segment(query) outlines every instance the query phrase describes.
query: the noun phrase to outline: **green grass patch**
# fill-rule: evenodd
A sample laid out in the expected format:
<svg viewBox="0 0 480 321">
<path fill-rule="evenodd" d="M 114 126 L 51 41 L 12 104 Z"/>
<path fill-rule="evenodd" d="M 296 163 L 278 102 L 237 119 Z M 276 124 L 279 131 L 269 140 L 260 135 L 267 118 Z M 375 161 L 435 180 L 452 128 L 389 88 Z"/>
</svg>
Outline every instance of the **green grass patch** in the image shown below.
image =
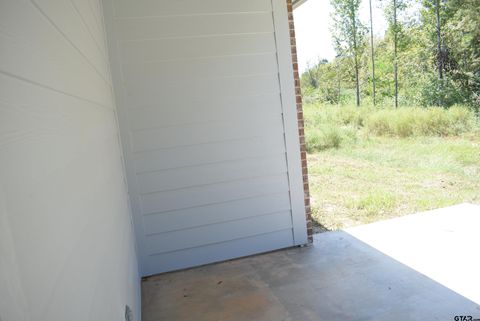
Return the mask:
<svg viewBox="0 0 480 321">
<path fill-rule="evenodd" d="M 405 107 L 397 109 L 389 109 L 377 110 L 373 112 L 367 117 L 365 126 L 368 132 L 372 134 L 384 136 L 410 137 L 425 136 L 455 136 L 472 130 L 475 125 L 475 116 L 473 112 L 465 107 L 455 106 L 448 109 L 435 107 L 425 108 L 409 108 Z"/>
<path fill-rule="evenodd" d="M 369 192 L 365 195 L 358 199 L 353 198 L 352 203 L 348 204 L 351 209 L 359 211 L 364 211 L 367 217 L 375 217 L 383 214 L 389 211 L 393 210 L 397 202 L 396 195 L 391 192 L 380 190 L 382 191 L 377 191 Z"/>
<path fill-rule="evenodd" d="M 370 136 L 398 137 L 402 138 L 413 137 L 429 137 L 433 136 L 440 137 L 456 136 L 478 130 L 478 121 L 473 111 L 466 107 L 456 106 L 446 109 L 435 107 L 424 108 L 416 107 L 403 107 L 398 109 L 365 107 L 321 105 L 306 105 L 304 109 L 306 124 L 306 140 L 308 152 L 318 151 L 332 148 L 336 149 L 344 145 L 355 143 L 359 140 L 366 140 Z"/>
<path fill-rule="evenodd" d="M 412 118 L 405 109 L 396 110 L 348 107 L 343 110 L 335 106 L 306 106 L 305 110 L 309 173 L 313 218 L 327 229 L 337 229 L 465 202 L 480 203 L 480 131 L 474 115 L 457 106 L 452 110 L 411 108 Z M 416 122 L 412 126 L 404 119 L 409 119 Z M 369 127 L 375 121 L 375 130 Z M 351 111 L 353 115 L 348 115 L 347 110 Z"/>
</svg>

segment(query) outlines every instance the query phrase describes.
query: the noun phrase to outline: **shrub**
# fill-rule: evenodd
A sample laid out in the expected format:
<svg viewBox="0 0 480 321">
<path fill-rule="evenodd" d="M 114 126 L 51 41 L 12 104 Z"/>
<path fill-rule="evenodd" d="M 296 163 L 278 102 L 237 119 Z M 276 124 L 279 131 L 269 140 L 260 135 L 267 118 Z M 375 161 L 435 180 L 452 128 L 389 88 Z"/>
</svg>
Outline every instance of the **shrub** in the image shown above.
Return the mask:
<svg viewBox="0 0 480 321">
<path fill-rule="evenodd" d="M 470 131 L 475 129 L 478 120 L 476 118 L 473 109 L 468 109 L 459 105 L 455 105 L 448 109 L 449 116 L 450 114 L 452 134 L 456 135 Z"/>
<path fill-rule="evenodd" d="M 474 112 L 467 107 L 456 105 L 448 109 L 436 107 L 423 108 L 417 107 L 404 107 L 396 109 L 388 108 L 358 107 L 350 105 L 345 106 L 337 105 L 306 105 L 304 110 L 305 118 L 306 145 L 309 152 L 339 147 L 356 141 L 359 133 L 364 132 L 379 136 L 411 137 L 416 136 L 444 136 L 459 135 L 480 128 Z"/>
<path fill-rule="evenodd" d="M 418 121 L 415 116 L 415 113 L 412 113 L 405 109 L 402 109 L 396 116 L 391 120 L 393 124 L 393 134 L 402 137 L 409 137 L 414 135 L 417 128 Z"/>
<path fill-rule="evenodd" d="M 343 107 L 337 107 L 337 119 L 339 123 L 346 125 L 350 125 L 354 127 L 362 127 L 368 114 L 371 109 L 364 107 L 365 108 L 360 108 L 353 106 L 347 106 Z"/>
<path fill-rule="evenodd" d="M 423 88 L 420 92 L 421 97 L 420 101 L 422 105 L 426 106 L 439 105 L 447 107 L 460 103 L 468 105 L 473 109 L 477 109 L 478 105 L 476 101 L 475 93 L 475 85 L 473 85 L 477 80 L 473 74 L 469 82 L 472 85 L 467 86 L 456 81 L 451 77 L 447 77 L 441 80 L 440 80 L 433 74 L 427 78 Z"/>
<path fill-rule="evenodd" d="M 343 136 L 339 128 L 337 128 L 334 126 L 326 126 L 322 128 L 317 128 L 307 131 L 306 136 L 306 141 L 307 151 L 310 152 L 328 149 L 333 148 L 339 148 L 341 145 L 343 140 Z"/>
<path fill-rule="evenodd" d="M 369 115 L 366 121 L 366 127 L 369 132 L 376 135 L 405 137 L 420 136 L 443 136 L 458 135 L 469 131 L 473 129 L 475 125 L 475 116 L 473 112 L 465 107 L 455 106 L 449 109 L 445 109 L 436 107 L 425 108 L 405 107 L 397 109 L 391 109 L 379 110 Z"/>
</svg>

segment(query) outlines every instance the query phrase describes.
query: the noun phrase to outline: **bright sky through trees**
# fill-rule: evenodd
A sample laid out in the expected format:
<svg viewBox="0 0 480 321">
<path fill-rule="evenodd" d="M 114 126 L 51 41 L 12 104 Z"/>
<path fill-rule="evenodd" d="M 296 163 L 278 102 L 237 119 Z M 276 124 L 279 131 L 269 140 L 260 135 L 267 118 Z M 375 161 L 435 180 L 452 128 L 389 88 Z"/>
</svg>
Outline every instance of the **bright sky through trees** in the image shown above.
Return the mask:
<svg viewBox="0 0 480 321">
<path fill-rule="evenodd" d="M 294 10 L 294 13 L 298 59 L 300 71 L 303 72 L 309 63 L 313 66 L 318 60 L 318 58 L 332 60 L 336 54 L 332 42 L 330 28 L 332 7 L 329 0 L 310 0 Z M 382 9 L 380 8 L 378 0 L 373 0 L 372 3 L 374 31 L 375 36 L 382 36 L 387 28 L 387 23 Z M 364 0 L 361 5 L 360 12 L 360 19 L 366 25 L 368 25 L 369 15 L 368 1 Z"/>
</svg>

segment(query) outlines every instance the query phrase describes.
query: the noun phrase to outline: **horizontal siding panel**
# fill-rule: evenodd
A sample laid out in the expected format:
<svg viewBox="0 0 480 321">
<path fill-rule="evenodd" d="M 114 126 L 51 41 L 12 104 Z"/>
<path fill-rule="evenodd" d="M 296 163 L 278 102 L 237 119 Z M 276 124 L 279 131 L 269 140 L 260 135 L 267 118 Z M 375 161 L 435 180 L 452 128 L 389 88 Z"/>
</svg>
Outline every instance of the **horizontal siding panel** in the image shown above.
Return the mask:
<svg viewBox="0 0 480 321">
<path fill-rule="evenodd" d="M 99 73 L 105 80 L 109 82 L 109 72 L 107 68 L 105 52 L 100 51 L 100 49 L 97 45 L 93 37 L 82 20 L 82 16 L 78 13 L 72 1 L 58 0 L 35 0 L 35 2 L 41 9 L 64 34 L 64 35 L 82 54 L 85 58 Z"/>
<path fill-rule="evenodd" d="M 129 117 L 128 117 L 130 129 L 134 131 L 151 128 L 162 127 L 213 121 L 225 121 L 233 119 L 240 119 L 246 121 L 253 117 L 267 121 L 275 117 L 282 112 L 281 107 L 280 94 L 269 94 L 265 95 L 230 97 L 225 97 L 215 96 L 200 100 L 181 101 L 180 99 L 167 105 L 162 102 L 150 107 L 138 108 L 128 111 Z M 203 108 L 192 108 L 192 106 L 203 106 Z"/>
<path fill-rule="evenodd" d="M 198 207 L 149 215 L 144 216 L 145 228 L 146 234 L 153 234 L 196 227 L 229 221 L 237 220 L 271 213 L 289 211 L 290 207 L 289 192 L 281 193 L 240 200 L 229 202 Z"/>
<path fill-rule="evenodd" d="M 173 1 L 165 0 L 138 0 L 134 1 L 128 0 L 115 0 L 115 17 L 141 17 L 156 16 L 179 15 L 205 14 L 218 13 L 252 12 L 263 11 L 272 11 L 270 0 L 202 0 L 204 1 L 192 0 Z"/>
<path fill-rule="evenodd" d="M 261 12 L 263 13 L 235 14 L 193 15 L 194 16 L 155 17 L 140 19 L 117 19 L 115 22 L 119 41 L 166 38 L 187 37 L 234 34 L 267 32 L 272 33 L 274 29 L 271 12 Z"/>
<path fill-rule="evenodd" d="M 0 71 L 4 72 L 49 88 L 82 98 L 90 100 L 102 105 L 111 107 L 111 88 L 97 72 L 75 48 L 68 43 L 65 39 L 42 14 L 38 9 L 26 0 L 10 1 L 7 10 L 0 10 L 0 32 L 9 37 L 3 37 L 0 43 Z"/>
<path fill-rule="evenodd" d="M 276 155 L 271 157 L 247 159 L 236 161 L 204 165 L 193 167 L 187 167 L 156 172 L 151 172 L 138 175 L 137 180 L 140 194 L 156 192 L 209 184 L 225 182 L 268 175 L 273 175 L 287 172 L 287 167 L 285 155 Z"/>
<path fill-rule="evenodd" d="M 123 58 L 123 64 L 127 64 L 156 61 L 201 58 L 209 57 L 269 53 L 276 52 L 275 41 L 273 33 L 261 33 L 256 34 L 219 36 L 173 39 L 146 40 L 123 42 L 119 44 L 121 54 Z"/>
<path fill-rule="evenodd" d="M 86 25 L 90 31 L 96 42 L 103 53 L 105 54 L 107 53 L 104 29 L 103 20 L 104 19 L 100 20 L 97 14 L 93 14 L 92 9 L 92 5 L 88 3 L 92 0 L 72 0 L 72 2 L 79 12 Z"/>
<path fill-rule="evenodd" d="M 92 16 L 98 21 L 98 24 L 101 29 L 105 28 L 104 24 L 106 24 L 105 20 L 104 22 L 105 17 L 104 12 L 105 8 L 108 4 L 102 0 L 85 0 L 83 1 L 88 2 L 89 5 L 93 14 Z M 111 7 L 113 8 L 113 4 Z"/>
<path fill-rule="evenodd" d="M 209 78 L 203 79 L 191 79 L 188 83 L 188 89 L 187 89 L 185 81 L 163 82 L 159 82 L 155 81 L 135 83 L 132 81 L 127 81 L 127 104 L 132 105 L 137 104 L 141 106 L 154 104 L 162 100 L 162 97 L 170 97 L 173 99 L 166 102 L 172 101 L 177 97 L 184 95 L 186 90 L 188 90 L 188 96 L 194 98 L 200 98 L 218 95 L 227 96 L 231 96 L 236 95 L 240 92 L 246 95 L 274 94 L 280 92 L 278 74 L 270 74 L 268 75 L 260 75 L 236 77 Z M 197 108 L 193 105 L 192 108 Z"/>
<path fill-rule="evenodd" d="M 49 167 L 55 164 L 61 165 L 63 160 L 56 156 L 66 154 L 75 157 L 79 151 L 81 146 L 81 141 L 89 140 L 87 146 L 93 140 L 101 141 L 105 137 L 115 131 L 115 123 L 113 119 L 113 110 L 106 108 L 39 86 L 0 73 L 0 151 L 9 144 L 17 144 L 21 141 L 31 141 L 34 150 L 39 140 L 49 138 L 55 140 L 54 148 L 48 152 L 44 150 L 41 154 Z M 39 161 L 27 167 L 30 171 L 25 175 L 33 177 L 46 171 L 38 166 L 43 163 Z M 109 119 L 109 128 L 104 124 Z M 24 161 L 30 161 L 30 159 L 22 157 Z M 39 159 L 39 154 L 32 159 Z M 14 180 L 20 184 L 22 180 Z"/>
<path fill-rule="evenodd" d="M 256 197 L 267 193 L 270 194 L 288 191 L 288 179 L 286 174 L 276 176 L 256 178 L 240 181 L 195 187 L 179 190 L 149 194 L 140 196 L 143 214 L 155 213 L 211 204 L 238 200 L 243 198 Z"/>
<path fill-rule="evenodd" d="M 119 310 L 108 307 L 123 307 L 128 304 L 134 312 L 136 320 L 140 320 L 140 289 L 136 252 L 134 245 L 128 196 L 126 192 L 111 88 L 105 78 L 111 77 L 106 70 L 108 59 L 100 52 L 78 12 L 82 11 L 86 19 L 101 16 L 98 0 L 81 0 L 88 5 L 76 10 L 71 1 L 23 0 L 1 0 L 0 5 L 0 204 L 0 284 L 0 319 L 5 320 L 118 320 Z M 105 42 L 103 30 L 98 33 L 98 41 Z M 16 316 L 9 313 L 18 309 L 21 313 Z"/>
<path fill-rule="evenodd" d="M 278 67 L 275 53 L 269 53 L 265 54 L 260 54 L 240 56 L 234 56 L 202 58 L 177 61 L 166 61 L 143 63 L 125 64 L 123 67 L 123 72 L 125 79 L 132 83 L 147 82 L 155 81 L 159 83 L 170 82 L 173 80 L 200 79 L 220 77 L 245 76 L 259 74 L 274 74 L 278 73 Z"/>
<path fill-rule="evenodd" d="M 245 158 L 271 155 L 285 153 L 285 143 L 282 135 L 264 135 L 266 136 L 257 137 L 235 141 L 225 141 L 208 144 L 185 146 L 172 149 L 137 154 L 133 155 L 133 162 L 135 166 L 135 172 L 138 173 L 168 169 L 189 166 L 194 166 L 209 163 L 213 163 L 236 160 Z"/>
<path fill-rule="evenodd" d="M 276 213 L 252 217 L 246 219 L 215 224 L 194 228 L 187 230 L 176 231 L 147 236 L 146 241 L 148 254 L 158 254 L 212 244 L 225 242 L 246 237 L 252 237 L 257 235 L 291 228 L 291 211 Z"/>
<path fill-rule="evenodd" d="M 192 266 L 206 264 L 235 258 L 289 247 L 293 246 L 292 229 L 285 229 L 287 230 L 278 231 L 232 241 L 208 245 L 201 247 L 188 249 L 147 257 L 145 267 L 145 275 L 150 275 L 162 272 L 186 268 Z"/>
<path fill-rule="evenodd" d="M 132 133 L 132 151 L 139 152 L 183 146 L 199 144 L 206 144 L 214 142 L 240 139 L 259 136 L 267 132 L 279 133 L 281 135 L 283 128 L 283 121 L 282 117 L 279 113 L 275 118 L 268 121 L 253 119 L 247 123 L 236 122 L 233 119 L 227 122 L 217 122 L 193 124 L 155 129 L 144 130 Z"/>
<path fill-rule="evenodd" d="M 146 275 L 286 247 L 293 245 L 291 207 L 284 132 L 284 124 L 272 5 L 271 0 L 178 0 L 104 0 L 109 5 L 105 7 L 109 36 L 117 98 L 121 106 L 120 119 L 132 201 Z"/>
<path fill-rule="evenodd" d="M 124 271 L 123 261 L 135 260 L 135 252 L 130 252 L 111 238 L 123 237 L 124 228 L 129 226 L 129 211 L 123 184 L 122 169 L 119 160 L 120 152 L 116 147 L 115 126 L 107 138 L 101 137 L 94 138 L 82 136 L 82 118 L 75 131 L 64 131 L 56 135 L 34 136 L 16 143 L 0 153 L 0 176 L 2 183 L 8 182 L 6 191 L 11 208 L 10 224 L 15 233 L 16 257 L 22 270 L 22 279 L 32 315 L 37 320 L 42 320 L 42 315 L 46 315 L 46 320 L 88 320 L 88 314 L 83 312 L 91 303 L 90 298 L 99 279 L 99 270 L 102 265 L 113 263 L 108 280 L 114 284 L 127 284 L 127 276 L 111 275 L 117 271 Z M 122 298 L 104 302 L 114 304 L 125 303 Z M 135 282 L 136 274 L 128 275 L 128 282 Z M 107 286 L 112 291 L 118 291 L 118 286 Z M 72 151 L 69 145 L 77 147 L 81 152 Z M 112 113 L 104 122 L 114 121 Z M 67 280 L 67 275 L 82 276 Z M 69 297 L 58 295 L 70 292 Z M 71 293 L 72 283 L 76 293 Z M 103 123 L 96 121 L 99 128 Z M 98 244 L 92 251 L 92 244 Z M 87 229 L 89 237 L 84 237 Z M 76 316 L 69 315 L 73 310 Z M 107 260 L 105 253 L 110 253 Z M 90 121 L 96 120 L 90 116 Z M 66 308 L 58 310 L 59 306 Z"/>
</svg>

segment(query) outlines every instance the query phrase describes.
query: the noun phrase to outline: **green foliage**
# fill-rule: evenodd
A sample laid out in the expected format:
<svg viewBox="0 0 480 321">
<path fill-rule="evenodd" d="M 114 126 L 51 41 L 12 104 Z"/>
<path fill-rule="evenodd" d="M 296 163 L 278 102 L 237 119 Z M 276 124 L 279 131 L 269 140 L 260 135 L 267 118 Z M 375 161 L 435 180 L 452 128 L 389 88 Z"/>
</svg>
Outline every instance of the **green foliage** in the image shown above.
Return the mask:
<svg viewBox="0 0 480 321">
<path fill-rule="evenodd" d="M 349 60 L 353 62 L 353 69 L 355 80 L 356 105 L 360 106 L 360 58 L 364 52 L 366 39 L 365 37 L 366 29 L 359 18 L 359 8 L 362 0 L 329 0 L 334 10 L 332 15 L 333 23 L 331 26 L 332 30 L 332 35 L 335 47 L 338 57 L 341 57 L 341 61 L 348 61 Z"/>
<path fill-rule="evenodd" d="M 339 85 L 346 80 L 337 77 L 337 70 L 341 64 L 333 65 L 335 64 L 330 64 L 326 61 L 321 61 L 314 67 L 309 68 L 301 77 L 301 82 L 309 84 L 302 89 L 304 90 L 303 95 L 306 102 L 318 102 L 335 104 L 341 102 L 341 94 L 339 90 Z"/>
<path fill-rule="evenodd" d="M 468 87 L 461 84 L 450 77 L 442 79 L 441 80 L 431 75 L 424 84 L 421 93 L 420 103 L 425 106 L 435 104 L 445 106 L 451 106 L 455 104 L 470 104 L 473 110 L 478 110 L 478 103 L 475 102 L 475 98 L 471 95 L 475 93 L 470 92 Z"/>
<path fill-rule="evenodd" d="M 457 106 L 449 109 L 445 109 L 437 107 L 423 108 L 412 108 L 404 107 L 397 109 L 388 109 L 380 110 L 371 114 L 366 121 L 366 129 L 371 133 L 376 135 L 387 136 L 409 137 L 416 136 L 452 136 L 461 134 L 469 131 L 473 129 L 475 125 L 475 116 L 472 111 L 464 107 Z"/>
<path fill-rule="evenodd" d="M 304 109 L 306 124 L 306 145 L 309 152 L 334 148 L 338 148 L 346 144 L 350 144 L 356 141 L 358 128 L 363 124 L 364 111 L 354 107 L 342 108 L 329 107 L 327 113 L 323 107 L 317 106 L 308 106 Z"/>
<path fill-rule="evenodd" d="M 371 135 L 376 136 L 399 137 L 403 138 L 428 136 L 439 137 L 460 135 L 480 128 L 474 112 L 470 109 L 464 106 L 455 105 L 448 109 L 437 107 L 422 108 L 418 107 L 402 107 L 397 109 L 389 108 L 375 108 L 371 107 L 357 108 L 353 106 L 317 105 L 307 105 L 304 107 L 307 151 L 311 152 L 329 149 L 335 149 L 356 143 L 359 139 Z"/>
<path fill-rule="evenodd" d="M 383 105 L 393 105 L 394 89 L 393 62 L 393 37 L 396 32 L 398 38 L 397 55 L 398 67 L 399 102 L 401 106 L 421 105 L 426 106 L 439 105 L 446 108 L 461 103 L 480 113 L 480 13 L 480 0 L 454 0 L 440 1 L 441 39 L 440 53 L 437 49 L 435 2 L 431 0 L 397 0 L 397 13 L 398 19 L 396 27 L 391 20 L 393 1 L 386 1 L 385 14 L 390 22 L 387 32 L 383 37 L 374 39 L 375 58 L 376 90 L 377 102 Z M 358 11 L 359 0 L 332 0 L 334 11 L 334 43 L 340 56 L 329 62 L 324 61 L 308 69 L 316 72 L 310 73 L 316 80 L 316 87 L 311 87 L 312 79 L 308 81 L 303 75 L 301 84 L 305 100 L 311 103 L 347 104 L 355 100 L 355 69 L 359 70 L 359 83 L 363 102 L 368 102 L 372 97 L 371 56 L 370 50 L 365 50 L 369 46 L 363 25 L 358 19 Z M 353 48 L 353 21 L 357 27 L 357 47 Z M 439 61 L 441 60 L 443 79 L 439 79 L 438 72 Z M 353 57 L 357 58 L 357 69 L 355 65 Z"/>
<path fill-rule="evenodd" d="M 322 150 L 332 148 L 339 148 L 343 140 L 343 136 L 339 128 L 332 126 L 317 128 L 311 130 L 306 138 L 307 151 L 311 152 L 315 150 Z"/>
<path fill-rule="evenodd" d="M 328 229 L 337 229 L 413 213 L 420 211 L 466 202 L 480 203 L 480 124 L 469 107 L 455 105 L 447 109 L 438 107 L 403 107 L 396 109 L 378 106 L 374 108 L 369 106 L 358 108 L 352 104 L 346 106 L 324 105 L 304 105 L 304 113 L 306 121 L 305 128 L 308 152 L 309 178 L 313 219 Z"/>
<path fill-rule="evenodd" d="M 345 56 L 358 55 L 360 47 L 359 45 L 366 32 L 364 25 L 361 22 L 358 15 L 361 2 L 361 0 L 329 0 L 334 10 L 332 17 L 333 22 L 332 25 L 332 33 L 336 51 L 339 56 Z"/>
</svg>

